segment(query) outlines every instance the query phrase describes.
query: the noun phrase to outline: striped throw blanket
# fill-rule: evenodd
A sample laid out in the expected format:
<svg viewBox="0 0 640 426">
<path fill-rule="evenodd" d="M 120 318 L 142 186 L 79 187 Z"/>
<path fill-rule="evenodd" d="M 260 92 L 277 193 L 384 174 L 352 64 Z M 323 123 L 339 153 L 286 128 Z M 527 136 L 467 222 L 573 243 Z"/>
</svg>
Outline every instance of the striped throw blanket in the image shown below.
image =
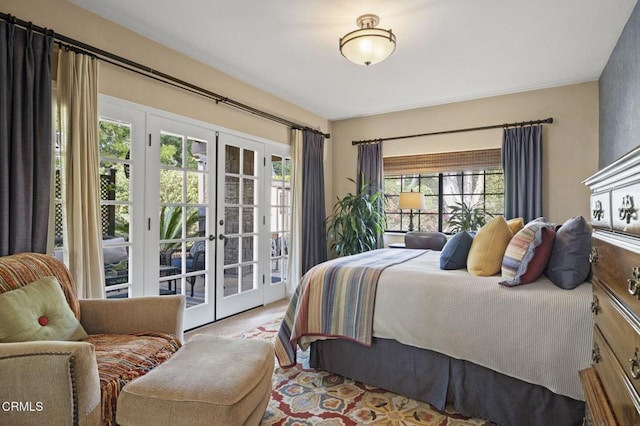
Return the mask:
<svg viewBox="0 0 640 426">
<path fill-rule="evenodd" d="M 292 297 L 287 311 L 281 324 L 275 344 L 275 353 L 281 367 L 289 367 L 296 364 L 296 347 L 298 343 L 303 350 L 309 345 L 297 341 L 303 336 L 337 337 L 355 341 L 367 346 L 371 345 L 374 306 L 378 279 L 385 268 L 408 260 L 423 254 L 424 250 L 379 249 L 361 254 L 335 259 L 315 266 L 305 274 Z"/>
</svg>

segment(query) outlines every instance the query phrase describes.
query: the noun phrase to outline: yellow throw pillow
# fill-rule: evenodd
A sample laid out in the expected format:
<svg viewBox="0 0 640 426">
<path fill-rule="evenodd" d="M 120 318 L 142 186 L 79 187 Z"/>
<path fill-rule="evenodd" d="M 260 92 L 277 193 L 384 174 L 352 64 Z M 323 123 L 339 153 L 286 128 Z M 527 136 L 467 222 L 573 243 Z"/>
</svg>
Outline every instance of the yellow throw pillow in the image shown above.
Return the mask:
<svg viewBox="0 0 640 426">
<path fill-rule="evenodd" d="M 74 315 L 66 300 L 59 283 L 54 276 L 45 277 L 17 289 L 0 294 L 0 343 L 49 340 L 66 341 L 75 341 L 84 339 L 88 337 L 84 329 Z"/>
<path fill-rule="evenodd" d="M 524 228 L 524 220 L 521 216 L 517 218 L 511 219 L 507 221 L 507 225 L 508 225 L 511 231 L 514 236 L 521 230 Z"/>
<path fill-rule="evenodd" d="M 507 247 L 513 235 L 506 221 L 503 216 L 496 216 L 483 226 L 477 233 L 472 243 L 467 260 L 467 269 L 472 275 L 479 276 L 491 276 L 501 272 L 503 257 Z"/>
</svg>

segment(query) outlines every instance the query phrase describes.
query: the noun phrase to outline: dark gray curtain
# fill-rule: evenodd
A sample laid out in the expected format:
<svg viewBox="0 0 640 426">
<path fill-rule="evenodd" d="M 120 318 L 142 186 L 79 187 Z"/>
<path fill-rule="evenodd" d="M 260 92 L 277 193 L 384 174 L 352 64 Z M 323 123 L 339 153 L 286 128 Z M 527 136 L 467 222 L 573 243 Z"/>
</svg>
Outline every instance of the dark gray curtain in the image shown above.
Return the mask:
<svg viewBox="0 0 640 426">
<path fill-rule="evenodd" d="M 51 63 L 53 42 L 52 37 L 40 35 L 1 20 L 0 25 L 0 256 L 24 251 L 46 253 L 49 216 L 52 150 L 52 119 L 51 94 L 52 86 Z"/>
<path fill-rule="evenodd" d="M 358 151 L 357 160 L 357 190 L 359 193 L 363 181 L 369 185 L 369 194 L 384 189 L 383 174 L 383 163 L 382 142 L 371 143 L 361 144 L 357 146 Z"/>
<path fill-rule="evenodd" d="M 363 181 L 367 184 L 369 194 L 384 190 L 383 157 L 383 150 L 382 141 L 373 143 L 359 144 L 357 147 L 358 151 L 357 160 L 357 192 L 360 193 Z M 383 235 L 379 234 L 377 240 L 377 247 L 380 248 L 383 246 Z M 384 205 L 381 199 L 376 208 L 383 213 Z"/>
<path fill-rule="evenodd" d="M 306 273 L 313 266 L 327 260 L 327 246 L 325 221 L 324 171 L 323 167 L 324 141 L 324 136 L 305 130 L 303 133 L 302 204 L 302 274 Z"/>
<path fill-rule="evenodd" d="M 523 216 L 525 223 L 542 215 L 542 125 L 504 129 L 502 149 L 502 166 L 504 173 L 505 201 L 505 217 L 509 219 Z"/>
</svg>

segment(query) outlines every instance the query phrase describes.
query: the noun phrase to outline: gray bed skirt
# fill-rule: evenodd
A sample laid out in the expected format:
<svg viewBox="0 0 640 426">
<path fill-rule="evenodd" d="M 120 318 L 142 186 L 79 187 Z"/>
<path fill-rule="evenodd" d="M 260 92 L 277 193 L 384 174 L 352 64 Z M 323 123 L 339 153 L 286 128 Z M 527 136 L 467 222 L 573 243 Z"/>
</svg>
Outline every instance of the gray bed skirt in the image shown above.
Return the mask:
<svg viewBox="0 0 640 426">
<path fill-rule="evenodd" d="M 484 419 L 505 426 L 581 425 L 585 411 L 585 402 L 556 394 L 543 387 L 521 381 L 467 361 L 460 360 L 435 352 L 404 345 L 394 340 L 374 338 L 372 346 L 368 347 L 350 341 L 337 339 L 318 341 L 310 346 L 310 367 L 324 370 L 415 399 L 429 403 L 439 410 L 443 410 L 446 402 L 450 402 L 462 415 Z"/>
</svg>

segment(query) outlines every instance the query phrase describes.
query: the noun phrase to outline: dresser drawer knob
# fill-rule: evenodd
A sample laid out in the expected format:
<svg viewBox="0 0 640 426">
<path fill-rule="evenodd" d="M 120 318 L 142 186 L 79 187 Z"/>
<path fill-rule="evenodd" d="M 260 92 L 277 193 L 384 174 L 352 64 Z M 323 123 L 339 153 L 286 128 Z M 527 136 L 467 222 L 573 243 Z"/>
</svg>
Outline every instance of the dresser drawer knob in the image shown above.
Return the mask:
<svg viewBox="0 0 640 426">
<path fill-rule="evenodd" d="M 597 247 L 592 247 L 591 251 L 589 255 L 589 262 L 592 264 L 596 264 L 598 260 L 599 255 L 598 252 Z"/>
<path fill-rule="evenodd" d="M 640 298 L 640 296 L 639 291 L 640 293 L 640 267 L 633 267 L 632 272 L 632 277 L 629 279 L 627 279 L 628 283 L 628 292 L 632 295 L 639 295 Z"/>
<path fill-rule="evenodd" d="M 603 219 L 604 217 L 604 213 L 605 213 L 603 208 L 602 203 L 600 200 L 596 200 L 594 204 L 594 208 L 592 212 L 592 216 L 595 220 L 599 221 Z"/>
<path fill-rule="evenodd" d="M 594 364 L 596 364 L 601 361 L 601 357 L 598 345 L 595 343 L 594 342 L 592 350 L 591 359 Z"/>
<path fill-rule="evenodd" d="M 629 360 L 630 364 L 630 372 L 633 378 L 636 379 L 640 378 L 640 361 L 639 352 L 638 354 L 639 349 L 635 347 L 635 351 L 633 357 Z"/>
<path fill-rule="evenodd" d="M 599 313 L 600 309 L 598 297 L 595 295 L 593 295 L 593 299 L 591 305 L 591 312 L 595 315 L 597 315 Z"/>
<path fill-rule="evenodd" d="M 618 209 L 619 215 L 619 219 L 624 221 L 628 224 L 630 224 L 631 220 L 636 218 L 636 214 L 637 210 L 634 205 L 634 201 L 632 195 L 626 195 L 622 197 L 621 205 Z"/>
</svg>

